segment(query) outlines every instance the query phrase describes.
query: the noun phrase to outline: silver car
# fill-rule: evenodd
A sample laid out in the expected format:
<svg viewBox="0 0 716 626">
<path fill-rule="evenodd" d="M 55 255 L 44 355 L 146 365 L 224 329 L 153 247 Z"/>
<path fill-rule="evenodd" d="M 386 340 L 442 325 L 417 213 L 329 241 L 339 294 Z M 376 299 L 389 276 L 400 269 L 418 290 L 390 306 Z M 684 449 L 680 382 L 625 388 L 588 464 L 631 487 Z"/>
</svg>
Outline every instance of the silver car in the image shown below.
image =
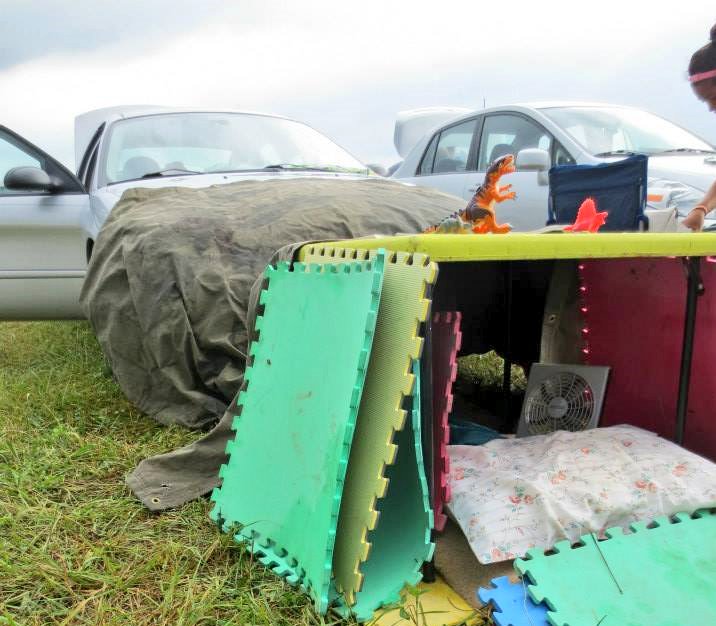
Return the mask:
<svg viewBox="0 0 716 626">
<path fill-rule="evenodd" d="M 364 178 L 370 174 L 366 166 L 322 134 L 304 124 L 277 116 L 243 112 L 190 111 L 153 107 L 117 107 L 89 112 L 75 119 L 76 174 L 10 129 L 0 126 L 0 312 L 0 319 L 57 319 L 81 317 L 78 300 L 91 251 L 101 226 L 123 193 L 129 188 L 176 186 L 201 187 L 232 182 L 248 178 L 269 180 L 278 177 L 301 177 Z"/>
<path fill-rule="evenodd" d="M 546 226 L 549 190 L 547 172 L 552 165 L 577 164 L 596 164 L 615 160 L 634 153 L 649 154 L 649 180 L 648 199 L 650 208 L 664 210 L 673 207 L 684 213 L 697 204 L 716 178 L 716 150 L 713 145 L 665 119 L 635 108 L 604 104 L 559 102 L 502 106 L 478 111 L 428 109 L 400 113 L 394 130 L 396 148 L 404 160 L 392 177 L 419 185 L 428 186 L 469 199 L 482 179 L 487 166 L 497 157 L 510 153 L 517 155 L 517 172 L 508 177 L 517 195 L 516 201 L 503 202 L 499 208 L 500 221 L 509 222 L 515 230 L 533 230 Z"/>
</svg>

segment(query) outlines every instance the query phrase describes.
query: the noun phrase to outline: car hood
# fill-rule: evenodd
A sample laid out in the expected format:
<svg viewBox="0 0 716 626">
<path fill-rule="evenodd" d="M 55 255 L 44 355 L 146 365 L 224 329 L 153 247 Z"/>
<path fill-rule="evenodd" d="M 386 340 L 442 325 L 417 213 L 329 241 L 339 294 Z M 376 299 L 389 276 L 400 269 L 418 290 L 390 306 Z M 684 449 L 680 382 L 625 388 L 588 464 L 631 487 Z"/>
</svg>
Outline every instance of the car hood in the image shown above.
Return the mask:
<svg viewBox="0 0 716 626">
<path fill-rule="evenodd" d="M 118 198 L 128 189 L 137 188 L 148 188 L 181 187 L 200 188 L 220 184 L 225 184 L 242 180 L 273 180 L 291 178 L 324 178 L 347 179 L 367 179 L 372 177 L 366 175 L 345 173 L 293 171 L 274 171 L 270 172 L 240 172 L 184 175 L 176 176 L 163 176 L 152 178 L 129 181 L 107 185 L 100 190 Z"/>
<path fill-rule="evenodd" d="M 670 155 L 650 156 L 649 161 L 649 177 L 661 178 L 681 182 L 703 191 L 709 188 L 716 179 L 716 154 L 710 155 L 690 155 L 680 154 L 678 155 Z"/>
<path fill-rule="evenodd" d="M 95 239 L 112 209 L 126 190 L 137 188 L 159 188 L 178 187 L 201 188 L 221 184 L 226 184 L 243 180 L 265 180 L 265 181 L 307 178 L 313 178 L 344 180 L 370 180 L 380 177 L 358 174 L 323 172 L 276 171 L 274 172 L 244 172 L 203 174 L 161 177 L 129 181 L 108 185 L 95 190 L 90 194 L 91 198 L 90 202 L 92 215 L 91 224 L 88 228 L 91 239 Z M 396 180 L 394 184 L 403 184 Z"/>
</svg>

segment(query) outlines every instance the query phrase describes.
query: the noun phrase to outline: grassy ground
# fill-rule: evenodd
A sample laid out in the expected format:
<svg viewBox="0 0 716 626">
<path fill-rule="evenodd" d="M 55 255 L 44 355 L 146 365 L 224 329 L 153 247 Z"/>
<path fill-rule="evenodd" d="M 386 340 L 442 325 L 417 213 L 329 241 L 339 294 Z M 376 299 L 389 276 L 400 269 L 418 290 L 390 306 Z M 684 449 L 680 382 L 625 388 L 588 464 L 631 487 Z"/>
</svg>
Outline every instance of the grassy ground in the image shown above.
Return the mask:
<svg viewBox="0 0 716 626">
<path fill-rule="evenodd" d="M 502 380 L 504 365 L 504 361 L 496 352 L 492 351 L 484 354 L 472 354 L 458 358 L 458 376 L 464 380 L 489 389 L 498 390 L 502 389 Z M 511 364 L 511 391 L 526 390 L 527 380 L 524 371 L 519 365 Z"/>
<path fill-rule="evenodd" d="M 97 344 L 85 323 L 0 323 L 0 626 L 94 625 L 111 626 L 173 625 L 293 625 L 337 623 L 316 618 L 307 599 L 252 562 L 249 555 L 216 530 L 207 517 L 208 502 L 203 500 L 161 515 L 150 514 L 131 496 L 122 479 L 142 458 L 186 444 L 197 436 L 179 428 L 163 427 L 141 415 L 126 402 L 105 365 Z"/>
</svg>

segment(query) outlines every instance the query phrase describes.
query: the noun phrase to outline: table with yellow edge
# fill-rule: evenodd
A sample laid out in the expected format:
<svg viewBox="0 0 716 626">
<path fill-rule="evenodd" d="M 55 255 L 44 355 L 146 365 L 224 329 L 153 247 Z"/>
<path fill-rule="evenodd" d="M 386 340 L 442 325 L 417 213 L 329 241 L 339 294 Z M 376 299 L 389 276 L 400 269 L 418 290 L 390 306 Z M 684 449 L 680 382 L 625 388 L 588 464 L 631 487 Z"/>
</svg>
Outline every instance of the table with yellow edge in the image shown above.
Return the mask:
<svg viewBox="0 0 716 626">
<path fill-rule="evenodd" d="M 331 242 L 322 242 L 322 245 L 366 249 L 384 248 L 393 251 L 417 252 L 429 255 L 431 260 L 439 263 L 446 262 L 530 260 L 601 258 L 652 257 L 704 257 L 716 255 L 716 233 L 630 233 L 512 233 L 505 235 L 466 235 L 432 234 L 408 235 L 364 238 Z M 299 253 L 299 261 L 304 253 L 305 247 Z"/>
<path fill-rule="evenodd" d="M 321 243 L 325 246 L 371 250 L 382 248 L 389 251 L 427 254 L 437 264 L 468 262 L 628 258 L 651 257 L 682 257 L 690 261 L 686 263 L 688 284 L 684 336 L 684 349 L 687 357 L 682 369 L 680 390 L 687 393 L 690 364 L 690 342 L 693 343 L 693 327 L 689 328 L 689 320 L 693 321 L 695 314 L 695 297 L 699 279 L 699 265 L 703 257 L 716 256 L 716 233 L 512 233 L 505 235 L 475 235 L 429 234 L 383 236 Z M 438 578 L 435 583 L 420 583 L 419 603 L 425 608 L 425 625 L 475 623 L 482 621 L 448 584 Z M 394 626 L 413 624 L 415 618 L 401 619 L 399 610 L 376 612 L 374 624 L 379 625 L 390 623 Z M 406 606 L 409 616 L 413 612 L 410 607 L 415 604 L 416 596 L 406 592 Z M 310 245 L 299 250 L 298 259 L 302 261 Z M 686 398 L 681 398 L 679 404 L 685 410 Z M 685 416 L 677 416 L 682 422 Z"/>
</svg>

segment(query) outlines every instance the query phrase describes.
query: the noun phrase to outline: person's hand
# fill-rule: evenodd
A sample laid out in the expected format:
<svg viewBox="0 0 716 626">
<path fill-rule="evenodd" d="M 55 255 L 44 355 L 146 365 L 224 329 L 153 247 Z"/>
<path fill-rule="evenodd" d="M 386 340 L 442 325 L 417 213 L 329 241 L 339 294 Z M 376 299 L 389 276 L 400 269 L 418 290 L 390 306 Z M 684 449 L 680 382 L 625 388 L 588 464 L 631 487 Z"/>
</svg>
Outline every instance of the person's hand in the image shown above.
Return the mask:
<svg viewBox="0 0 716 626">
<path fill-rule="evenodd" d="M 704 208 L 699 206 L 692 209 L 682 223 L 685 226 L 693 231 L 697 232 L 702 230 L 704 223 L 706 212 Z"/>
</svg>

